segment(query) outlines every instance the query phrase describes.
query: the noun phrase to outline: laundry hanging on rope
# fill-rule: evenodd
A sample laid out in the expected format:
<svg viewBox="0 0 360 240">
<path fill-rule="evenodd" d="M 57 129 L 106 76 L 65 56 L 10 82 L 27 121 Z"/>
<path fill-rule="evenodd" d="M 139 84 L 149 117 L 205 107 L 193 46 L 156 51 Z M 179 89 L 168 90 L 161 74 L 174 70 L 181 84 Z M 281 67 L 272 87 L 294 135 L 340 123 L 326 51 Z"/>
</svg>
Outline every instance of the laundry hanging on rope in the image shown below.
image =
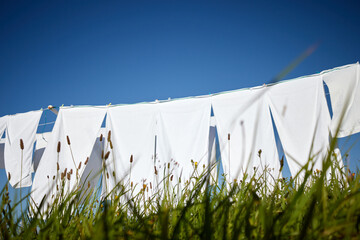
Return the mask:
<svg viewBox="0 0 360 240">
<path fill-rule="evenodd" d="M 4 157 L 5 168 L 9 182 L 15 188 L 32 186 L 32 159 L 34 143 L 36 139 L 36 132 L 42 112 L 42 110 L 37 111 L 33 111 L 25 113 L 8 116 L 7 120 L 5 144 Z"/>
<path fill-rule="evenodd" d="M 45 206 L 52 203 L 57 194 L 60 194 L 59 189 L 64 190 L 64 194 L 68 193 L 80 184 L 80 180 L 84 172 L 89 159 L 102 123 L 106 113 L 106 107 L 85 107 L 79 108 L 65 107 L 60 109 L 59 114 L 56 120 L 51 136 L 34 177 L 32 192 L 31 196 L 32 200 L 32 207 L 38 206 L 45 196 Z M 67 177 L 66 186 L 61 186 L 62 182 L 61 179 Z"/>
<path fill-rule="evenodd" d="M 212 101 L 218 134 L 222 161 L 226 178 L 230 182 L 237 180 L 244 180 L 245 173 L 248 179 L 255 174 L 258 177 L 266 173 L 269 180 L 281 177 L 279 160 L 270 113 L 269 106 L 265 96 L 266 88 L 258 89 L 239 91 L 216 95 L 212 97 Z"/>
<path fill-rule="evenodd" d="M 321 76 L 313 76 L 282 83 L 271 86 L 266 93 L 269 99 L 271 112 L 283 147 L 286 158 L 288 162 L 291 174 L 294 177 L 305 164 L 312 158 L 314 165 L 314 169 L 322 170 L 322 161 L 326 156 L 329 146 L 330 116 L 326 100 Z"/>
<path fill-rule="evenodd" d="M 323 74 L 323 78 L 329 89 L 332 109 L 333 113 L 331 125 L 332 137 L 345 137 L 360 132 L 360 67 L 358 62 L 344 67 L 340 70 L 329 71 Z"/>
</svg>

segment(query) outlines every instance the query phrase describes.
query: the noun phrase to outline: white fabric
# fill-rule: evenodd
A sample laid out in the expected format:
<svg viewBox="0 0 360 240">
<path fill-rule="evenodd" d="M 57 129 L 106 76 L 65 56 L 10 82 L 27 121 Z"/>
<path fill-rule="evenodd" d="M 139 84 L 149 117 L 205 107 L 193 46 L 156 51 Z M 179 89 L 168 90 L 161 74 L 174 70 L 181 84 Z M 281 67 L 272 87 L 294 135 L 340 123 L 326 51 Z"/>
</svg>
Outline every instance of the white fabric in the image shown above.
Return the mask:
<svg viewBox="0 0 360 240">
<path fill-rule="evenodd" d="M 33 159 L 33 171 L 34 173 L 37 169 L 42 156 L 49 140 L 51 135 L 51 132 L 44 132 L 46 133 L 36 134 L 36 145 L 34 154 Z"/>
<path fill-rule="evenodd" d="M 327 153 L 329 142 L 329 138 L 330 116 L 327 105 L 321 76 L 313 76 L 304 78 L 297 79 L 277 84 L 273 86 L 269 87 L 268 94 L 270 101 L 270 106 L 273 116 L 291 173 L 293 178 L 308 161 L 312 157 L 315 163 L 314 169 L 322 170 L 322 161 Z"/>
<path fill-rule="evenodd" d="M 31 186 L 32 182 L 32 178 L 31 174 L 32 170 L 32 159 L 34 143 L 36 139 L 36 133 L 40 118 L 42 114 L 42 110 L 34 111 L 8 116 L 7 125 L 4 155 L 5 161 L 4 160 L 7 176 L 11 175 L 9 182 L 15 188 Z M 23 151 L 20 147 L 20 142 L 22 138 L 24 147 Z"/>
<path fill-rule="evenodd" d="M 1 139 L 0 137 L 0 169 L 5 169 L 4 160 L 4 153 L 5 139 Z"/>
<path fill-rule="evenodd" d="M 66 168 L 68 173 L 73 170 L 70 181 L 66 180 L 64 188 L 65 195 L 70 190 L 77 186 L 80 178 L 85 169 L 85 162 L 91 153 L 102 123 L 106 113 L 106 107 L 67 107 L 65 108 L 60 108 L 52 133 L 35 175 L 31 196 L 32 200 L 31 204 L 39 205 L 42 199 L 46 196 L 45 206 L 53 200 L 52 195 L 58 194 L 62 189 L 60 175 Z M 58 154 L 57 150 L 58 142 L 61 143 L 60 153 Z M 67 142 L 67 136 L 69 136 L 70 142 L 70 147 Z M 59 163 L 60 170 L 57 172 L 57 163 Z M 59 184 L 59 191 L 56 189 Z M 79 168 L 80 162 L 82 167 Z"/>
<path fill-rule="evenodd" d="M 209 160 L 211 176 L 210 182 L 212 185 L 217 184 L 217 178 L 218 168 L 216 156 L 216 126 L 211 124 L 209 134 L 209 156 Z"/>
<path fill-rule="evenodd" d="M 235 180 L 243 180 L 245 172 L 249 178 L 253 176 L 255 167 L 257 178 L 267 169 L 274 178 L 281 176 L 279 172 L 280 166 L 275 140 L 269 107 L 266 98 L 264 89 L 252 89 L 216 95 L 212 99 L 212 104 L 217 124 L 218 135 L 223 166 L 226 179 L 232 182 Z M 259 157 L 259 150 L 261 150 L 261 154 Z"/>
<path fill-rule="evenodd" d="M 345 137 L 360 132 L 360 70 L 359 63 L 356 64 L 348 65 L 342 68 L 334 70 L 324 73 L 323 78 L 329 89 L 333 115 L 331 125 L 332 136 L 341 137 Z M 335 134 L 340 124 L 338 135 Z"/>
<path fill-rule="evenodd" d="M 107 133 L 105 137 L 107 140 L 109 131 L 111 131 L 111 138 L 113 149 L 110 148 L 110 144 L 107 142 L 105 154 L 110 151 L 109 159 L 105 160 L 106 164 L 105 174 L 103 176 L 103 194 L 108 193 L 119 183 L 123 185 L 135 195 L 142 189 L 144 183 L 150 189 L 150 181 L 152 187 L 151 191 L 155 191 L 156 182 L 154 178 L 154 155 L 156 128 L 157 108 L 156 104 L 135 104 L 137 105 L 118 106 L 109 108 L 106 120 Z M 133 156 L 133 162 L 130 163 L 131 156 Z M 131 181 L 133 186 L 131 190 Z"/>
<path fill-rule="evenodd" d="M 89 160 L 81 177 L 81 183 L 84 187 L 83 192 L 87 194 L 91 191 L 97 191 L 98 183 L 101 175 L 102 161 L 101 155 L 103 150 L 104 150 L 104 137 L 101 142 L 99 137 L 98 137 L 93 147 Z M 98 134 L 97 136 L 103 135 L 104 136 L 105 132 L 103 128 L 102 128 Z"/>
<path fill-rule="evenodd" d="M 0 118 L 0 169 L 4 169 L 5 168 L 4 161 L 4 151 L 5 139 L 2 139 L 3 134 L 6 128 L 7 118 L 9 116 L 5 116 Z"/>
<path fill-rule="evenodd" d="M 0 118 L 0 138 L 2 138 L 2 136 L 5 130 L 6 129 L 8 116 L 4 116 Z"/>
<path fill-rule="evenodd" d="M 182 187 L 191 176 L 197 177 L 204 171 L 203 164 L 207 170 L 208 163 L 209 137 L 211 106 L 210 97 L 204 97 L 202 98 L 193 98 L 160 103 L 158 104 L 159 110 L 159 120 L 158 125 L 159 129 L 158 136 L 158 156 L 160 163 L 164 163 L 163 167 L 157 161 L 157 166 L 162 173 L 165 173 L 165 177 L 173 177 L 171 184 L 174 188 L 181 177 L 182 184 L 179 186 Z M 197 167 L 195 170 L 195 163 L 197 163 Z M 168 167 L 170 164 L 170 170 Z"/>
</svg>

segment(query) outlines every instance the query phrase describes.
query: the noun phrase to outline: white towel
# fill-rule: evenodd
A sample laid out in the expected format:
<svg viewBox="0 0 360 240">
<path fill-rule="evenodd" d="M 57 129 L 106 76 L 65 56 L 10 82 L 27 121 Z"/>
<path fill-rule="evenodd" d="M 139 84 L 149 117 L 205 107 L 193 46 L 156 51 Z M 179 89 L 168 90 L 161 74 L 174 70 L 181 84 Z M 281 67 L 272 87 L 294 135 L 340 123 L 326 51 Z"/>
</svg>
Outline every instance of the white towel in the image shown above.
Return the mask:
<svg viewBox="0 0 360 240">
<path fill-rule="evenodd" d="M 325 156 L 328 150 L 329 140 L 330 114 L 328 109 L 324 92 L 323 83 L 321 76 L 313 76 L 304 78 L 297 79 L 277 84 L 271 87 L 267 93 L 269 97 L 271 111 L 274 119 L 290 170 L 292 176 L 294 177 L 304 165 L 308 162 L 309 158 L 313 158 L 315 163 L 314 170 L 318 169 L 322 170 L 322 160 Z"/>
<path fill-rule="evenodd" d="M 265 96 L 266 89 L 253 89 L 249 90 L 237 91 L 213 96 L 212 102 L 214 113 L 216 120 L 222 161 L 227 180 L 232 182 L 235 180 L 243 180 L 245 172 L 247 175 L 247 179 L 255 174 L 258 177 L 263 174 L 266 168 L 275 179 L 282 175 L 279 172 L 280 167 L 279 158 L 276 146 L 269 106 Z"/>
<path fill-rule="evenodd" d="M 329 89 L 333 115 L 331 123 L 331 128 L 332 136 L 335 136 L 338 128 L 340 129 L 336 137 L 345 137 L 360 132 L 360 70 L 359 63 L 349 65 L 324 73 L 323 78 Z"/>
<path fill-rule="evenodd" d="M 40 162 L 34 178 L 31 197 L 33 201 L 31 204 L 39 205 L 42 199 L 46 196 L 45 206 L 47 206 L 47 203 L 51 204 L 53 200 L 52 196 L 58 194 L 63 187 L 65 194 L 76 187 L 85 169 L 85 163 L 91 153 L 106 113 L 106 107 L 65 107 L 60 109 L 59 113 L 57 118 L 50 138 Z M 68 174 L 72 170 L 70 177 L 70 181 L 65 179 L 65 186 L 61 186 L 61 175 L 66 169 Z M 60 143 L 60 152 L 57 151 L 59 141 Z M 68 145 L 67 136 L 69 137 L 70 145 Z M 57 170 L 57 162 L 59 165 L 59 170 Z M 42 209 L 46 211 L 46 207 Z M 57 191 L 57 184 L 59 188 Z"/>
<path fill-rule="evenodd" d="M 5 169 L 8 177 L 11 175 L 9 182 L 15 188 L 31 186 L 32 182 L 32 159 L 34 143 L 36 139 L 36 133 L 42 112 L 42 110 L 34 111 L 8 116 L 7 122 L 7 126 L 5 146 L 4 154 L 5 164 Z M 20 142 L 21 140 L 22 142 L 23 151 L 20 147 Z"/>
</svg>

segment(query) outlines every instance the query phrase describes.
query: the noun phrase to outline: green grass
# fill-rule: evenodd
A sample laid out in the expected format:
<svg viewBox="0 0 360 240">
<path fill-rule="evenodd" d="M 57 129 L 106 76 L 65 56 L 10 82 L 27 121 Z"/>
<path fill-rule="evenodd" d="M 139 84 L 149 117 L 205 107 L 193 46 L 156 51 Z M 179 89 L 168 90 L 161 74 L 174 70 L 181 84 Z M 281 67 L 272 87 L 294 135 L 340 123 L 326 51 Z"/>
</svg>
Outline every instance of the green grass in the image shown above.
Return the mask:
<svg viewBox="0 0 360 240">
<path fill-rule="evenodd" d="M 245 179 L 229 183 L 224 181 L 219 185 L 211 185 L 211 176 L 205 171 L 199 176 L 192 179 L 181 192 L 179 196 L 175 195 L 177 186 L 172 187 L 170 176 L 165 177 L 163 186 L 165 190 L 162 195 L 155 193 L 150 199 L 146 188 L 133 197 L 130 193 L 131 187 L 119 185 L 112 193 L 100 202 L 95 194 L 84 194 L 81 188 L 66 196 L 62 195 L 56 197 L 55 202 L 43 216 L 38 209 L 29 209 L 20 216 L 16 216 L 15 208 L 19 203 L 10 202 L 6 185 L 1 194 L 0 233 L 1 239 L 85 239 L 89 238 L 100 239 L 344 239 L 356 239 L 360 233 L 360 188 L 359 175 L 350 178 L 345 174 L 335 176 L 336 166 L 331 165 L 332 160 L 329 156 L 323 163 L 323 172 L 311 168 L 311 159 L 302 171 L 304 175 L 301 185 L 292 179 L 278 179 L 272 189 L 265 185 L 264 175 L 256 178 L 249 176 Z M 332 170 L 331 176 L 325 174 L 325 170 Z M 28 196 L 24 196 L 24 201 L 28 201 Z"/>
</svg>

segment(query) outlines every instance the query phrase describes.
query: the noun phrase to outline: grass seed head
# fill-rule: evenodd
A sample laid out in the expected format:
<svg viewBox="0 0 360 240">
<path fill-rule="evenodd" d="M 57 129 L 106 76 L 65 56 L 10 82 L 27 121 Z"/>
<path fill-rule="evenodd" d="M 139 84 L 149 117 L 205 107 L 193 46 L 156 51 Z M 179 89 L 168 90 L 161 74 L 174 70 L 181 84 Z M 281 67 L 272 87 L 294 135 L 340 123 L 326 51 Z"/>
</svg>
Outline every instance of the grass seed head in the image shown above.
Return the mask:
<svg viewBox="0 0 360 240">
<path fill-rule="evenodd" d="M 68 135 L 66 136 L 68 145 L 71 145 L 70 139 Z"/>
<path fill-rule="evenodd" d="M 107 139 L 109 143 L 111 140 L 111 130 L 109 130 L 108 133 L 108 138 Z"/>
<path fill-rule="evenodd" d="M 131 155 L 130 158 L 130 163 L 134 162 L 133 161 L 133 155 Z"/>
<path fill-rule="evenodd" d="M 61 149 L 61 142 L 59 140 L 57 147 L 57 152 L 59 153 Z"/>
<path fill-rule="evenodd" d="M 86 161 L 84 163 L 86 166 L 89 160 L 89 157 L 87 157 Z"/>
<path fill-rule="evenodd" d="M 23 139 L 20 139 L 20 146 L 21 150 L 24 150 L 24 146 Z"/>
<path fill-rule="evenodd" d="M 105 155 L 104 159 L 105 158 L 106 161 L 108 159 L 110 152 L 109 150 Z"/>
<path fill-rule="evenodd" d="M 101 143 L 103 139 L 103 135 L 101 133 L 100 137 L 100 141 Z"/>
</svg>

